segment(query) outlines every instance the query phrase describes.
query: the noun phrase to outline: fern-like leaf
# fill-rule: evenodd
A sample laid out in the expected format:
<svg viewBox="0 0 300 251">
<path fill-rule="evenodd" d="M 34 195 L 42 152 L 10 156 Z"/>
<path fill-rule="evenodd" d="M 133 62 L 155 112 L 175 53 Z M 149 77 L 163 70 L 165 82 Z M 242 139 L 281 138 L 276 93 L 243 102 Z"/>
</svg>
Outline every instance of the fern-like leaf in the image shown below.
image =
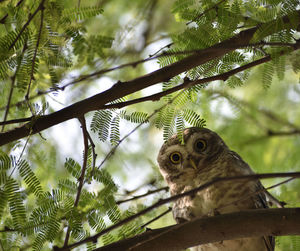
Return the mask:
<svg viewBox="0 0 300 251">
<path fill-rule="evenodd" d="M 183 116 L 180 114 L 176 117 L 176 123 L 175 121 L 176 127 L 176 129 L 177 137 L 181 143 L 181 144 L 185 144 L 184 143 L 183 131 L 185 127 Z"/>
<path fill-rule="evenodd" d="M 89 225 L 98 232 L 102 231 L 106 226 L 104 220 L 99 215 L 96 211 L 92 211 L 92 212 L 88 214 L 88 217 L 87 215 Z"/>
<path fill-rule="evenodd" d="M 121 217 L 121 213 L 119 208 L 115 205 L 109 209 L 107 213 L 108 216 L 110 220 L 114 223 L 116 223 L 120 221 Z"/>
<path fill-rule="evenodd" d="M 188 109 L 185 109 L 183 112 L 183 117 L 190 125 L 201 128 L 205 126 L 205 120 L 198 114 L 192 110 Z"/>
<path fill-rule="evenodd" d="M 117 145 L 119 143 L 120 137 L 120 133 L 119 128 L 120 118 L 119 116 L 115 116 L 112 121 L 111 125 L 110 140 L 111 144 L 113 145 Z"/>
<path fill-rule="evenodd" d="M 7 179 L 7 170 L 10 169 L 11 165 L 11 160 L 9 156 L 4 153 L 0 153 L 0 185 L 5 184 Z"/>
<path fill-rule="evenodd" d="M 148 122 L 148 114 L 143 112 L 134 112 L 129 115 L 125 112 L 127 111 L 122 111 L 121 113 L 120 111 L 120 116 L 123 120 L 124 119 L 133 123 L 144 123 Z"/>
<path fill-rule="evenodd" d="M 108 110 L 102 110 L 100 111 L 96 111 L 93 116 L 91 124 L 91 130 L 94 132 L 98 132 L 98 136 L 101 141 L 106 141 L 106 138 L 107 140 L 109 134 L 109 130 L 112 118 L 112 112 Z"/>
<path fill-rule="evenodd" d="M 106 170 L 102 169 L 103 170 L 95 169 L 94 172 L 94 179 L 100 182 L 113 191 L 117 191 L 117 186 L 113 180 L 111 176 Z"/>
<path fill-rule="evenodd" d="M 239 77 L 235 76 L 231 76 L 226 80 L 226 83 L 229 87 L 233 88 L 242 86 L 243 84 L 242 80 Z"/>
<path fill-rule="evenodd" d="M 43 190 L 40 183 L 38 179 L 35 175 L 33 171 L 31 170 L 30 166 L 27 161 L 23 160 L 21 160 L 18 164 L 19 173 L 24 180 L 30 191 L 31 191 L 38 197 L 42 196 L 43 192 Z"/>
<path fill-rule="evenodd" d="M 70 158 L 66 160 L 64 165 L 65 167 L 71 175 L 77 179 L 80 177 L 81 171 L 81 166 L 74 160 Z"/>
<path fill-rule="evenodd" d="M 269 62 L 265 64 L 264 64 L 262 68 L 262 80 L 263 86 L 265 89 L 269 88 L 272 82 L 273 77 L 274 73 L 274 67 L 273 62 Z"/>
<path fill-rule="evenodd" d="M 103 9 L 99 7 L 93 6 L 89 6 L 87 7 L 75 8 L 65 9 L 63 10 L 62 15 L 61 21 L 62 23 L 66 22 L 83 20 L 84 19 L 93 17 L 98 15 L 102 13 L 103 11 Z"/>
<path fill-rule="evenodd" d="M 15 229 L 21 230 L 26 221 L 26 212 L 25 208 L 23 204 L 23 200 L 21 195 L 19 186 L 15 180 L 11 178 L 7 178 L 7 182 L 5 185 L 5 193 L 7 193 L 8 197 L 9 206 L 9 210 L 12 217 L 13 223 Z"/>
</svg>

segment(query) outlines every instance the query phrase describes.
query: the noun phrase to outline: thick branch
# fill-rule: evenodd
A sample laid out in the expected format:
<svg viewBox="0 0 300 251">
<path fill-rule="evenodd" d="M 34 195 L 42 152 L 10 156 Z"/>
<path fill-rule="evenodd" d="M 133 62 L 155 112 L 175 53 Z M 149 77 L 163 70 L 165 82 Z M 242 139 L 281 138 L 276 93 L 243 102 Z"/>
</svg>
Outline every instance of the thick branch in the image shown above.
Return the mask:
<svg viewBox="0 0 300 251">
<path fill-rule="evenodd" d="M 219 177 L 212 180 L 196 188 L 190 190 L 183 193 L 172 196 L 168 198 L 159 200 L 159 201 L 152 205 L 135 214 L 128 217 L 109 227 L 94 235 L 65 247 L 55 249 L 60 251 L 64 250 L 68 250 L 68 248 L 73 248 L 83 244 L 91 241 L 95 242 L 99 237 L 127 223 L 151 211 L 156 208 L 161 206 L 165 204 L 176 200 L 185 196 L 192 196 L 196 193 L 205 189 L 217 183 L 222 182 L 226 182 L 236 180 L 253 180 L 269 178 L 280 178 L 287 177 L 300 178 L 300 172 L 291 172 L 289 173 L 274 173 L 256 174 L 236 176 L 224 177 Z"/>
<path fill-rule="evenodd" d="M 249 210 L 238 212 L 197 219 L 181 224 L 175 225 L 168 227 L 149 231 L 129 239 L 120 241 L 107 246 L 95 249 L 94 251 L 117 251 L 130 250 L 135 251 L 160 250 L 171 251 L 182 250 L 196 245 L 246 237 L 255 237 L 273 235 L 273 236 L 294 235 L 300 235 L 300 208 L 282 208 L 278 209 L 263 209 Z"/>
<path fill-rule="evenodd" d="M 155 84 L 166 81 L 179 74 L 209 61 L 219 58 L 241 46 L 249 43 L 255 33 L 259 27 L 258 26 L 241 32 L 232 38 L 217 44 L 209 48 L 204 49 L 170 65 L 130 81 L 116 83 L 113 87 L 108 90 L 69 106 L 61 110 L 48 115 L 39 117 L 32 128 L 26 124 L 25 125 L 7 132 L 0 134 L 0 145 L 3 145 L 26 136 L 29 135 L 30 131 L 34 134 L 70 119 L 79 117 L 88 112 L 100 109 L 107 103 L 130 94 L 141 90 Z M 288 16 L 282 20 L 288 23 L 289 21 Z M 300 20 L 300 11 L 297 11 L 299 18 Z"/>
<path fill-rule="evenodd" d="M 245 70 L 253 67 L 267 62 L 271 60 L 271 56 L 267 56 L 237 68 L 221 74 L 214 76 L 195 80 L 191 80 L 187 79 L 181 84 L 161 92 L 140 98 L 113 104 L 109 104 L 104 106 L 106 109 L 119 108 L 147 101 L 156 101 L 165 96 L 185 88 L 188 88 L 197 85 L 199 85 L 214 81 L 221 80 L 226 81 L 229 77 Z"/>
</svg>

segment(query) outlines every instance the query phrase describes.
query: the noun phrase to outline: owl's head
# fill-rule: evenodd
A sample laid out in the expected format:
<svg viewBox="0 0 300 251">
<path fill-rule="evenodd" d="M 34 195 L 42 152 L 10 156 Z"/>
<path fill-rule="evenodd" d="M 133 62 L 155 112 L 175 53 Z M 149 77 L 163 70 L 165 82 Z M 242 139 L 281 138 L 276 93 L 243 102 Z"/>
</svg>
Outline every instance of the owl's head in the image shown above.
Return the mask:
<svg viewBox="0 0 300 251">
<path fill-rule="evenodd" d="M 223 140 L 215 133 L 209 129 L 192 127 L 193 128 L 188 128 L 183 131 L 184 145 L 180 142 L 176 135 L 172 136 L 168 141 L 164 143 L 159 152 L 157 160 L 159 164 L 160 170 L 165 179 L 169 183 L 175 183 L 179 180 L 184 183 L 193 178 L 198 173 L 204 172 L 212 168 L 213 164 L 225 150 L 229 150 Z"/>
</svg>

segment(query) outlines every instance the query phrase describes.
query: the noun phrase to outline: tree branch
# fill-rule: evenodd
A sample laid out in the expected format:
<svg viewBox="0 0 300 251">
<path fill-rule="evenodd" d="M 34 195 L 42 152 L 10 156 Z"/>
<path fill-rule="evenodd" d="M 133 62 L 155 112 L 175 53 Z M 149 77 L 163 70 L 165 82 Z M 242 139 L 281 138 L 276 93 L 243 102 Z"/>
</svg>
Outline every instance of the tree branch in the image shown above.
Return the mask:
<svg viewBox="0 0 300 251">
<path fill-rule="evenodd" d="M 18 60 L 18 64 L 16 68 L 15 72 L 11 78 L 11 85 L 8 97 L 7 104 L 4 115 L 3 122 L 0 122 L 0 126 L 1 124 L 2 126 L 1 132 L 3 132 L 6 124 L 5 123 L 7 118 L 9 113 L 10 105 L 12 99 L 13 93 L 15 86 L 15 81 L 21 65 L 22 60 L 24 56 L 25 52 L 27 48 L 27 43 L 25 42 L 20 56 Z"/>
<path fill-rule="evenodd" d="M 160 99 L 162 97 L 170 94 L 185 88 L 189 88 L 193 86 L 202 84 L 214 81 L 221 80 L 226 81 L 229 77 L 238 73 L 245 70 L 269 61 L 271 60 L 271 56 L 267 56 L 265 57 L 247 64 L 232 70 L 225 73 L 214 76 L 196 80 L 193 81 L 188 79 L 185 79 L 183 84 L 181 84 L 167 90 L 144 97 L 119 103 L 104 105 L 104 108 L 107 109 L 120 108 L 131 105 L 147 101 L 156 101 Z"/>
<path fill-rule="evenodd" d="M 34 53 L 32 60 L 32 65 L 31 69 L 30 78 L 28 86 L 26 95 L 25 96 L 25 100 L 29 101 L 28 100 L 31 86 L 32 81 L 34 78 L 34 71 L 37 55 L 39 44 L 40 42 L 43 25 L 44 17 L 44 1 L 42 1 L 39 8 L 41 9 L 41 12 L 40 25 L 37 40 L 35 48 Z"/>
<path fill-rule="evenodd" d="M 165 199 L 162 199 L 150 206 L 135 214 L 128 217 L 109 227 L 94 235 L 77 242 L 65 247 L 61 248 L 54 249 L 58 251 L 67 250 L 73 248 L 88 242 L 94 242 L 101 236 L 129 222 L 143 215 L 160 206 L 178 199 L 185 196 L 191 196 L 198 192 L 203 190 L 217 183 L 222 182 L 226 182 L 236 180 L 253 180 L 271 178 L 280 178 L 287 177 L 300 178 L 300 172 L 293 172 L 289 173 L 268 173 L 262 174 L 244 175 L 240 176 L 222 177 L 216 178 L 198 187 L 183 193 L 175 195 Z"/>
<path fill-rule="evenodd" d="M 192 20 L 188 22 L 187 21 L 187 25 L 198 20 L 199 19 L 208 12 L 213 9 L 217 9 L 218 8 L 218 4 L 219 5 L 226 1 L 227 0 L 220 0 L 220 1 L 216 3 L 216 4 L 205 10 L 200 14 Z"/>
<path fill-rule="evenodd" d="M 0 19 L 0 23 L 3 24 L 5 24 L 5 21 L 8 16 L 8 14 L 6 14 Z M 19 0 L 19 1 L 15 6 L 16 9 L 20 4 L 21 6 L 21 3 L 25 0 Z"/>
<path fill-rule="evenodd" d="M 186 55 L 200 52 L 202 50 L 194 50 L 181 51 L 171 52 L 163 52 L 160 54 L 155 56 L 156 52 L 148 58 L 135 61 L 119 65 L 115 67 L 104 69 L 88 74 L 79 76 L 78 78 L 62 86 L 58 86 L 45 91 L 40 91 L 35 95 L 28 98 L 30 100 L 31 100 L 43 95 L 52 93 L 59 90 L 64 91 L 68 87 L 76 84 L 86 80 L 92 79 L 93 77 L 97 77 L 109 72 L 121 69 L 127 67 L 135 67 L 140 64 L 162 57 L 170 56 L 175 55 Z M 254 43 L 241 45 L 237 48 L 234 49 L 240 49 L 248 47 L 263 46 L 277 46 L 290 47 L 294 50 L 298 49 L 297 43 L 291 43 L 271 42 L 262 42 L 258 43 Z M 13 104 L 10 106 L 17 106 L 21 105 L 27 101 L 25 100 Z M 0 110 L 4 110 L 8 106 L 1 106 Z M 232 45 L 227 45 L 227 48 L 232 48 Z M 164 47 L 159 50 L 160 51 L 164 49 Z M 165 47 L 168 47 L 172 44 L 170 44 Z M 265 62 L 260 62 L 263 63 Z"/>
<path fill-rule="evenodd" d="M 167 81 L 173 77 L 181 73 L 205 63 L 214 59 L 219 58 L 241 46 L 249 43 L 259 26 L 258 26 L 242 31 L 235 36 L 225 41 L 219 43 L 209 48 L 204 49 L 185 58 L 153 72 L 137 78 L 133 80 L 125 82 L 118 82 L 108 90 L 76 103 L 56 112 L 38 118 L 33 127 L 32 133 L 34 134 L 70 119 L 79 117 L 88 112 L 100 109 L 106 104 L 112 101 L 161 82 Z M 7 132 L 0 134 L 0 145 L 3 145 L 26 136 L 29 135 L 28 125 L 27 124 Z M 288 17 L 283 17 L 282 20 L 286 23 L 290 22 Z M 300 24 L 300 10 L 295 12 L 298 16 L 298 21 Z M 299 49 L 299 43 L 295 48 Z"/>
<path fill-rule="evenodd" d="M 8 48 L 8 50 L 11 50 L 14 46 L 18 40 L 19 39 L 26 28 L 30 23 L 36 14 L 42 9 L 43 9 L 43 5 L 45 1 L 46 0 L 42 0 L 38 7 L 33 14 L 31 14 L 28 20 L 24 25 L 18 34 L 15 39 L 12 43 Z"/>
<path fill-rule="evenodd" d="M 219 215 L 212 217 L 201 218 L 196 220 L 178 225 L 147 241 L 142 242 L 131 248 L 128 250 L 135 251 L 166 250 L 178 251 L 186 248 L 201 244 L 217 242 L 224 240 L 236 239 L 238 238 L 267 236 L 271 235 L 275 236 L 290 235 L 296 235 L 300 234 L 300 208 L 290 208 L 288 209 L 264 209 L 248 210 L 234 213 Z"/>
<path fill-rule="evenodd" d="M 145 197 L 154 193 L 157 193 L 161 191 L 168 191 L 169 189 L 170 188 L 166 186 L 155 190 L 151 190 L 145 193 L 140 195 L 134 196 L 128 199 L 116 201 L 117 206 L 118 205 L 129 201 L 135 200 L 140 198 Z"/>
<path fill-rule="evenodd" d="M 159 215 L 147 222 L 140 227 L 142 229 L 148 225 L 159 219 L 173 210 L 172 209 L 170 206 L 169 208 Z"/>
<path fill-rule="evenodd" d="M 172 52 L 163 52 L 158 55 L 155 54 L 159 52 L 157 52 L 149 56 L 149 58 L 139 60 L 119 65 L 115 67 L 104 69 L 94 72 L 90 74 L 80 76 L 76 79 L 62 86 L 58 86 L 45 91 L 40 91 L 35 95 L 28 98 L 29 101 L 43 95 L 52 93 L 59 90 L 64 91 L 68 87 L 76 84 L 86 80 L 92 79 L 93 77 L 97 77 L 106 73 L 117 70 L 127 67 L 135 67 L 140 64 L 162 57 L 170 56 L 175 55 L 185 55 L 194 53 L 198 53 L 202 50 L 195 50 L 180 51 Z M 240 45 L 239 49 L 240 48 L 260 46 L 279 46 L 290 47 L 296 51 L 297 43 L 292 43 L 270 42 L 261 42 L 259 43 L 255 43 Z M 25 100 L 13 104 L 10 106 L 17 106 L 21 105 L 27 101 Z M 7 106 L 1 106 L 0 110 L 3 110 L 7 108 Z M 170 44 L 158 50 L 160 51 L 167 47 L 173 44 Z M 227 48 L 232 48 L 229 44 Z"/>
<path fill-rule="evenodd" d="M 88 150 L 88 141 L 89 135 L 87 131 L 85 118 L 83 116 L 79 118 L 79 120 L 81 124 L 83 136 L 84 148 L 83 164 L 82 165 L 81 174 L 79 178 L 78 179 L 79 184 L 78 185 L 76 197 L 74 204 L 74 207 L 77 207 L 78 205 L 81 193 L 84 183 L 84 178 L 87 166 Z M 66 234 L 64 243 L 64 247 L 68 245 L 68 243 L 70 235 L 70 226 L 68 226 Z"/>
<path fill-rule="evenodd" d="M 150 230 L 134 237 L 116 242 L 100 248 L 94 249 L 94 251 L 109 251 L 140 250 L 144 251 L 151 250 L 180 250 L 197 245 L 231 239 L 269 235 L 277 236 L 290 235 L 300 235 L 300 208 L 281 208 L 279 209 L 260 209 L 250 210 L 226 214 L 209 217 L 200 218 L 184 223 L 157 229 Z"/>
</svg>

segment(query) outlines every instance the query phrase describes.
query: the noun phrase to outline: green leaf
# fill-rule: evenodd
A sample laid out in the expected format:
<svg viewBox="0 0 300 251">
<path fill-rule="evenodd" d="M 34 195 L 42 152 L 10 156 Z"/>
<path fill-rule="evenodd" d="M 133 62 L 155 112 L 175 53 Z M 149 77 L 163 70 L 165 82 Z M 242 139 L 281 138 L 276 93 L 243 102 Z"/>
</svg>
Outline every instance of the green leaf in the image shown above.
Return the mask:
<svg viewBox="0 0 300 251">
<path fill-rule="evenodd" d="M 43 192 L 40 182 L 31 169 L 27 161 L 25 160 L 21 160 L 20 162 L 19 160 L 18 166 L 19 172 L 21 176 L 24 180 L 30 191 L 31 191 L 38 197 L 42 196 Z"/>
<path fill-rule="evenodd" d="M 80 177 L 81 173 L 81 167 L 79 163 L 78 163 L 74 160 L 70 158 L 68 160 L 67 158 L 64 165 L 65 167 L 71 175 L 77 179 Z"/>
<path fill-rule="evenodd" d="M 98 136 L 101 141 L 106 141 L 106 138 L 107 140 L 109 134 L 109 130 L 112 118 L 112 112 L 108 110 L 101 110 L 95 112 L 92 119 L 91 126 L 90 126 L 92 131 L 98 133 Z"/>
</svg>

